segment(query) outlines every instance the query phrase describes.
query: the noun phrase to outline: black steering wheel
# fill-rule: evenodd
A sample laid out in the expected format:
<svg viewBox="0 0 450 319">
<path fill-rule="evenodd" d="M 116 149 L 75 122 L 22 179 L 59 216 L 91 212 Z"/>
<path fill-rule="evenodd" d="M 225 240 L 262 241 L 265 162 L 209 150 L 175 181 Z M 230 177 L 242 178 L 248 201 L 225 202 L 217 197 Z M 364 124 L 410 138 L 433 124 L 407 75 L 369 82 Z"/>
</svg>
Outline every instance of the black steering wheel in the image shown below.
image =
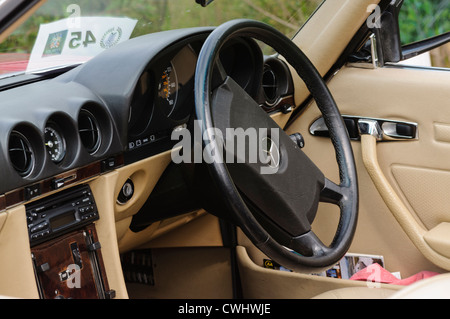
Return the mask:
<svg viewBox="0 0 450 319">
<path fill-rule="evenodd" d="M 214 151 L 207 162 L 210 174 L 227 203 L 232 218 L 254 244 L 266 255 L 285 267 L 299 272 L 311 272 L 326 268 L 338 262 L 349 249 L 356 228 L 358 211 L 358 193 L 356 167 L 348 134 L 337 106 L 323 79 L 310 61 L 292 41 L 275 29 L 261 22 L 250 20 L 233 20 L 219 26 L 209 35 L 199 55 L 195 79 L 195 104 L 197 119 L 201 126 L 204 147 Z M 340 185 L 328 180 L 317 167 L 296 144 L 271 118 L 224 70 L 218 57 L 221 49 L 227 41 L 237 37 L 248 37 L 262 41 L 278 52 L 296 71 L 306 84 L 317 104 L 328 127 L 335 151 L 340 174 Z M 229 140 L 221 139 L 219 132 L 225 137 L 227 128 L 239 129 L 244 133 L 254 129 L 259 133 L 257 137 L 261 153 L 268 155 L 266 160 L 251 161 L 248 147 L 242 154 L 234 154 L 235 161 L 227 161 L 229 150 L 221 151 Z M 319 202 L 332 203 L 340 207 L 340 220 L 332 243 L 327 246 L 311 230 Z M 212 85 L 213 75 L 220 74 L 220 85 Z M 245 157 L 244 161 L 235 159 Z"/>
</svg>

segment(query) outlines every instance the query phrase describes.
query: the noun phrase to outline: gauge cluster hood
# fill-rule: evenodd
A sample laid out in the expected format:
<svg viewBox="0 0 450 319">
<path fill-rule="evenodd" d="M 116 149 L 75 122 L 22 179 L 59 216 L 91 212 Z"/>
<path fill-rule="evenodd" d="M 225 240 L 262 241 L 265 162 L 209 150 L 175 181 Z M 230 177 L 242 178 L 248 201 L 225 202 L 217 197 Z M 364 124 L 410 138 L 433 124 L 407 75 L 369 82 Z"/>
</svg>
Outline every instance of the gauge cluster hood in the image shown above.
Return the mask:
<svg viewBox="0 0 450 319">
<path fill-rule="evenodd" d="M 206 35 L 214 29 L 202 27 L 167 31 L 146 35 L 126 41 L 114 48 L 104 52 L 83 65 L 64 75 L 59 80 L 76 82 L 85 86 L 102 98 L 113 116 L 123 144 L 126 145 L 126 135 L 128 112 L 134 90 L 140 76 L 147 65 L 163 51 L 174 43 L 179 42 L 197 35 Z"/>
</svg>

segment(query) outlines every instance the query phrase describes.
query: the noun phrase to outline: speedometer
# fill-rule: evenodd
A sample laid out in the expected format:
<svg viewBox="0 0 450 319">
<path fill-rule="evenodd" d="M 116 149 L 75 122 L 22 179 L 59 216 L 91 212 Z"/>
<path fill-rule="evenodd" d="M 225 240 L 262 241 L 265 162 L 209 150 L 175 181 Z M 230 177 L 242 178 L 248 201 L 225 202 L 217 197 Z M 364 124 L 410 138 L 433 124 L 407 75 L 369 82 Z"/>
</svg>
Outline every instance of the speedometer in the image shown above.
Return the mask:
<svg viewBox="0 0 450 319">
<path fill-rule="evenodd" d="M 174 110 L 176 105 L 178 94 L 178 81 L 176 71 L 172 64 L 164 69 L 161 75 L 158 86 L 158 96 L 160 99 L 164 113 L 168 116 L 170 116 Z"/>
</svg>

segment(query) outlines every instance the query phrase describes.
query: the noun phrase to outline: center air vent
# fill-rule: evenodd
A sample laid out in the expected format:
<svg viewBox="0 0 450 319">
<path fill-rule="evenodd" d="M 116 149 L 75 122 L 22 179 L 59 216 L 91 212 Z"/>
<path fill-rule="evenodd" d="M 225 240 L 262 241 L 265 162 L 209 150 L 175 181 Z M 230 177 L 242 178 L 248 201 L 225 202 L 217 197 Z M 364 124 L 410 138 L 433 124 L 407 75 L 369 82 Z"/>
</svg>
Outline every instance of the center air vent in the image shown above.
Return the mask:
<svg viewBox="0 0 450 319">
<path fill-rule="evenodd" d="M 35 157 L 30 143 L 28 139 L 22 134 L 16 131 L 12 131 L 10 135 L 9 145 L 8 149 L 11 163 L 14 168 L 19 174 L 20 176 L 24 177 L 29 175 L 33 169 L 35 161 Z"/>
<path fill-rule="evenodd" d="M 78 120 L 78 129 L 80 137 L 82 143 L 86 149 L 91 155 L 97 152 L 100 146 L 101 142 L 101 134 L 99 125 L 94 115 L 89 111 L 83 108 L 80 112 Z"/>
<path fill-rule="evenodd" d="M 270 66 L 266 66 L 264 69 L 263 77 L 262 82 L 262 86 L 266 100 L 267 104 L 273 104 L 277 101 L 278 97 L 277 82 L 277 78 L 275 73 Z"/>
</svg>

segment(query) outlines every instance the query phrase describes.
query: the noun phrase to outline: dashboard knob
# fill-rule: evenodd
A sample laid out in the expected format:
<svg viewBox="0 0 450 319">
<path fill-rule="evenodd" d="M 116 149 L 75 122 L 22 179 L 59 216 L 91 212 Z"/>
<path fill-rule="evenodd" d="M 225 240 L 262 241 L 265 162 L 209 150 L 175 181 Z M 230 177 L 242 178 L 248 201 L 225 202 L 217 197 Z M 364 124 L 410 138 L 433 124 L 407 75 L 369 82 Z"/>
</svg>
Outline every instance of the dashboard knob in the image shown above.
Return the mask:
<svg viewBox="0 0 450 319">
<path fill-rule="evenodd" d="M 303 148 L 305 145 L 305 141 L 303 137 L 300 133 L 295 133 L 291 135 L 290 136 L 291 140 L 300 148 Z"/>
</svg>

